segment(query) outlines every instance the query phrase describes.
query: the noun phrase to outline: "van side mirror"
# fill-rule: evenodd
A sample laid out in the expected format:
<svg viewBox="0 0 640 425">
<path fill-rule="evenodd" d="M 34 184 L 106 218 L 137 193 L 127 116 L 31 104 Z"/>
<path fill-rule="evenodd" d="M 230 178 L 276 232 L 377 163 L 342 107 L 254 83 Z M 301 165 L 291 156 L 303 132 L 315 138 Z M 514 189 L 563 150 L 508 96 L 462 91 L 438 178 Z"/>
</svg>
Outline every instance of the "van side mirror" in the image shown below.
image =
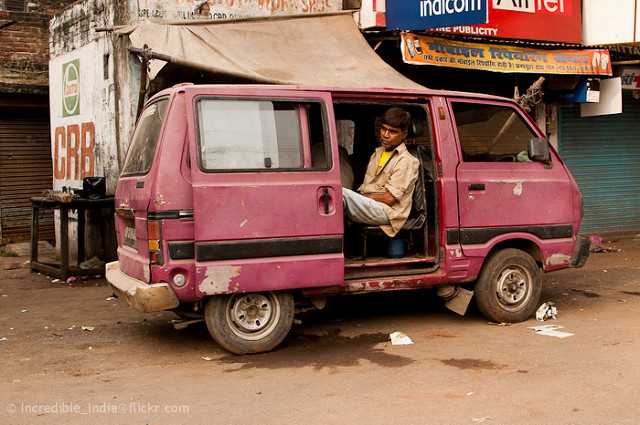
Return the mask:
<svg viewBox="0 0 640 425">
<path fill-rule="evenodd" d="M 550 153 L 548 143 L 545 138 L 534 137 L 530 139 L 528 149 L 528 155 L 530 160 L 537 162 L 550 163 Z"/>
</svg>

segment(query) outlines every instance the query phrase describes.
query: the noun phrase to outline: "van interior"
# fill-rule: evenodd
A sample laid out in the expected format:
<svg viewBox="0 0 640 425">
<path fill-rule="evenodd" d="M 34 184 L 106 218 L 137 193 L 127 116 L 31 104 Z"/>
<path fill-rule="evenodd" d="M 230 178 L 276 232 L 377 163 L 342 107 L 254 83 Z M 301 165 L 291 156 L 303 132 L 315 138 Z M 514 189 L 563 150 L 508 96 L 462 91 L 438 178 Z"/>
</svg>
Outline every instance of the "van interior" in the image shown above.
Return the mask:
<svg viewBox="0 0 640 425">
<path fill-rule="evenodd" d="M 432 143 L 432 132 L 426 105 L 407 103 L 367 103 L 348 101 L 335 101 L 334 110 L 341 152 L 346 154 L 353 171 L 353 191 L 357 189 L 363 181 L 368 163 L 372 154 L 379 145 L 378 135 L 382 117 L 387 109 L 394 106 L 401 107 L 412 115 L 412 123 L 406 143 L 408 151 L 420 161 L 419 175 L 414 192 L 412 208 L 409 218 L 402 231 L 393 239 L 384 234 L 377 226 L 369 226 L 345 221 L 345 279 L 354 279 L 390 275 L 423 273 L 429 270 L 434 270 L 437 263 L 437 241 L 436 188 L 434 182 L 434 167 Z"/>
</svg>

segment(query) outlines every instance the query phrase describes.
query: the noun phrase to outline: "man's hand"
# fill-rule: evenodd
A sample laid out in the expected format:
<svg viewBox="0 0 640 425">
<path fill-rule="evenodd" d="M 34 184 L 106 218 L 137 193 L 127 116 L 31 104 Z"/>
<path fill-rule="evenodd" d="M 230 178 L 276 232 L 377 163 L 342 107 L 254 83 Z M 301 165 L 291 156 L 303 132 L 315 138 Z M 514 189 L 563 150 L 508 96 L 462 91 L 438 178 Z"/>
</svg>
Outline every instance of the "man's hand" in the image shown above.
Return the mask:
<svg viewBox="0 0 640 425">
<path fill-rule="evenodd" d="M 376 201 L 381 202 L 389 206 L 393 206 L 397 201 L 389 191 L 385 191 L 385 192 L 376 193 L 372 193 L 362 194 L 365 196 Z"/>
</svg>

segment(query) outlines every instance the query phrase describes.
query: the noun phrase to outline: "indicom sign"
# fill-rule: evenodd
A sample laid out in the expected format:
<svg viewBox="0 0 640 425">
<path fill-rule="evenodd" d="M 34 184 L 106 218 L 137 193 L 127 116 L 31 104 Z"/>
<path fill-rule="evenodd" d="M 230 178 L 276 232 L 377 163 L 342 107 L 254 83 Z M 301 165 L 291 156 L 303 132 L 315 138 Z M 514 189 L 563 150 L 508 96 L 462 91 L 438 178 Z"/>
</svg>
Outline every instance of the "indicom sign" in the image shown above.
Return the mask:
<svg viewBox="0 0 640 425">
<path fill-rule="evenodd" d="M 421 30 L 454 25 L 464 25 L 480 23 L 486 23 L 488 10 L 487 0 L 386 0 L 386 14 L 387 28 L 391 29 L 412 30 Z"/>
</svg>

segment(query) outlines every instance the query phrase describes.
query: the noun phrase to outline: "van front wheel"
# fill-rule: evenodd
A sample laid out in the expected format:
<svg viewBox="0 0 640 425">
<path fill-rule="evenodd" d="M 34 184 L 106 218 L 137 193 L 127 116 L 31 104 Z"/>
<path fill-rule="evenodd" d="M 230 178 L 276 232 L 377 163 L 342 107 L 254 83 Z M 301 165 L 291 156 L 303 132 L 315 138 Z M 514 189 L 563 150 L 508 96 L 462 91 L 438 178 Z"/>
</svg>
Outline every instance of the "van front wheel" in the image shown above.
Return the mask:
<svg viewBox="0 0 640 425">
<path fill-rule="evenodd" d="M 225 349 L 235 354 L 247 354 L 265 352 L 274 349 L 284 340 L 292 326 L 295 311 L 293 297 L 290 293 L 282 292 L 268 292 L 264 293 L 235 294 L 211 297 L 206 305 L 204 315 L 208 330 L 215 341 Z"/>
<path fill-rule="evenodd" d="M 539 267 L 533 258 L 524 251 L 508 248 L 495 253 L 484 266 L 475 287 L 476 304 L 483 315 L 488 319 L 497 322 L 515 323 L 525 321 L 534 314 L 541 297 L 542 284 Z"/>
</svg>

